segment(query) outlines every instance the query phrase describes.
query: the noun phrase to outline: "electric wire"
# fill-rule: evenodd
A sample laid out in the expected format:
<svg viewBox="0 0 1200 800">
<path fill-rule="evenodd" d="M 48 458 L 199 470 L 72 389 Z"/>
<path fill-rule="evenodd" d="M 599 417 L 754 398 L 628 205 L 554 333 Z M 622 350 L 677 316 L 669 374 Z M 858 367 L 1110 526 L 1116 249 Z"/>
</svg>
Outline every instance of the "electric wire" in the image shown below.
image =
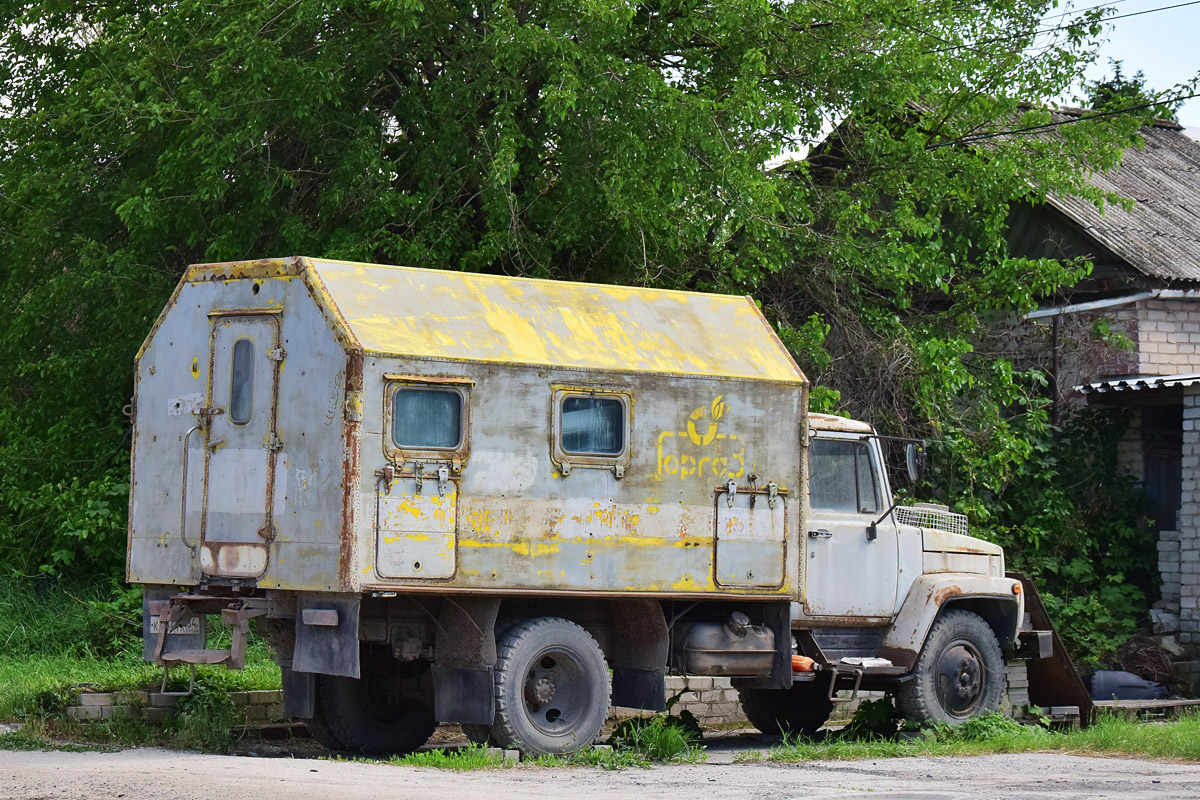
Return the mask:
<svg viewBox="0 0 1200 800">
<path fill-rule="evenodd" d="M 968 144 L 1013 135 L 1021 134 L 1114 116 L 1185 101 L 1194 98 L 1200 97 L 1200 91 L 1191 94 L 1172 97 L 1124 108 L 1098 112 L 1065 120 L 982 134 L 976 134 L 926 145 L 926 151 L 960 144 Z"/>
</svg>

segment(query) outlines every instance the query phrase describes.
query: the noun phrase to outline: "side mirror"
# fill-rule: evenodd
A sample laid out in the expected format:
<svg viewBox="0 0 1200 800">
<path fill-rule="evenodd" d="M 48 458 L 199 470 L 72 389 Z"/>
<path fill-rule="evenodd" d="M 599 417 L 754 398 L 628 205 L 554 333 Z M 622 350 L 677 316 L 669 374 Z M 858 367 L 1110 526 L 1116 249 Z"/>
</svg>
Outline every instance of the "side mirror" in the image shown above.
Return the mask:
<svg viewBox="0 0 1200 800">
<path fill-rule="evenodd" d="M 908 442 L 905 447 L 905 462 L 907 474 L 910 481 L 915 483 L 920 477 L 925 466 L 925 449 L 914 442 Z"/>
</svg>

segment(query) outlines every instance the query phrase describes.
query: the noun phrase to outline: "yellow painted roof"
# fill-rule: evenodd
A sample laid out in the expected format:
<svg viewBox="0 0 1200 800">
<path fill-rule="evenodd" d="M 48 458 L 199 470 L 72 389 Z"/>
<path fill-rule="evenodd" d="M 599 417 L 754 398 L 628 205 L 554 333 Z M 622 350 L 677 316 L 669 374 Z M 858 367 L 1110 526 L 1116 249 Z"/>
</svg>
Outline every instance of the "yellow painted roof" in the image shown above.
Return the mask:
<svg viewBox="0 0 1200 800">
<path fill-rule="evenodd" d="M 323 288 L 354 339 L 368 352 L 464 360 L 701 375 L 798 382 L 806 380 L 750 298 L 616 286 L 514 278 L 479 274 L 310 259 L 288 259 L 293 270 L 303 266 L 310 282 Z"/>
</svg>

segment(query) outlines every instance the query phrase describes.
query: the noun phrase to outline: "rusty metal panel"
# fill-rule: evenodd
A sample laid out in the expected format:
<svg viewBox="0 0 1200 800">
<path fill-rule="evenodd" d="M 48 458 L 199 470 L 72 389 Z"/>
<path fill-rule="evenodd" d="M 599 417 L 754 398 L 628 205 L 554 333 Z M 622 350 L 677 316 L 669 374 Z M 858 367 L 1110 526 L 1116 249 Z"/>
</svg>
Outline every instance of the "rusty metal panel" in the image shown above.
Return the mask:
<svg viewBox="0 0 1200 800">
<path fill-rule="evenodd" d="M 715 501 L 715 580 L 719 586 L 773 588 L 783 585 L 787 544 L 787 518 L 786 497 L 773 490 L 761 489 L 737 490 L 735 480 L 732 495 L 727 486 L 717 493 Z"/>
<path fill-rule="evenodd" d="M 379 574 L 386 578 L 410 578 L 441 579 L 450 578 L 455 574 L 458 490 L 456 483 L 448 479 L 441 481 L 434 475 L 424 476 L 420 486 L 414 477 L 404 477 L 382 486 L 378 498 L 377 548 L 376 561 Z"/>
<path fill-rule="evenodd" d="M 374 519 L 379 501 L 387 499 L 385 474 L 412 482 L 413 463 L 388 460 L 393 451 L 384 419 L 389 382 L 399 375 L 410 383 L 425 375 L 433 386 L 450 380 L 470 381 L 470 456 L 457 467 L 444 459 L 457 490 L 455 570 L 452 577 L 438 579 L 390 576 L 378 541 L 387 541 L 387 558 L 414 558 L 431 546 L 424 537 L 393 537 L 384 529 L 360 525 L 360 554 L 371 558 L 362 564 L 363 585 L 375 589 L 413 588 L 693 596 L 707 593 L 794 597 L 797 587 L 799 509 L 782 499 L 798 487 L 802 387 L 766 382 L 546 369 L 517 365 L 368 357 L 364 368 L 361 519 Z M 562 389 L 593 389 L 598 396 L 627 398 L 630 417 L 627 442 L 610 458 L 580 458 L 564 471 L 557 439 L 555 404 L 571 394 Z M 752 536 L 727 538 L 723 557 L 744 576 L 719 584 L 714 575 L 718 544 L 714 488 L 733 480 L 744 487 L 737 506 L 749 505 L 750 473 L 757 477 L 756 503 L 770 512 L 766 484 L 776 484 L 776 510 Z M 430 492 L 437 461 L 423 463 L 425 492 Z"/>
<path fill-rule="evenodd" d="M 325 590 L 342 589 L 342 504 L 344 468 L 347 356 L 302 281 L 266 267 L 235 270 L 237 277 L 203 273 L 194 282 L 185 279 L 146 342 L 137 364 L 136 416 L 128 566 L 130 581 L 195 586 L 205 573 L 257 578 L 259 587 Z M 271 363 L 277 365 L 277 427 L 235 447 L 214 429 L 211 438 L 204 427 L 210 418 L 194 413 L 206 407 L 210 380 L 223 387 L 229 375 L 216 375 L 208 354 L 213 310 L 263 316 L 279 320 L 281 341 Z M 218 458 L 208 475 L 209 514 L 228 514 L 225 529 L 208 531 L 210 541 L 202 545 L 206 454 Z M 264 465 L 256 480 L 242 479 L 247 464 Z M 237 449 L 246 452 L 225 466 L 221 459 Z M 259 533 L 269 518 L 274 535 L 269 539 Z M 188 456 L 186 474 L 182 468 L 186 443 Z M 234 542 L 234 550 L 228 550 L 220 541 Z M 352 495 L 358 491 L 356 471 Z"/>
<path fill-rule="evenodd" d="M 290 260 L 195 267 L 187 276 L 148 339 L 139 359 L 134 481 L 131 493 L 130 580 L 195 586 L 207 572 L 278 589 L 352 592 L 373 589 L 552 592 L 698 596 L 712 594 L 796 598 L 801 504 L 785 502 L 755 536 L 718 538 L 713 487 L 775 484 L 779 497 L 800 490 L 804 380 L 749 300 L 734 298 L 559 284 Z M 259 314 L 278 320 L 276 429 L 233 448 L 214 425 L 209 384 L 224 386 L 226 366 L 210 361 L 209 332 L 222 311 L 235 317 Z M 423 455 L 424 492 L 415 492 L 416 458 L 388 441 L 387 392 L 398 380 L 464 387 L 468 433 L 454 453 Z M 560 402 L 567 396 L 622 397 L 627 427 L 619 454 L 564 458 Z M 541 329 L 544 347 L 533 349 L 518 333 Z M 738 579 L 733 576 L 761 558 L 763 572 Z M 731 565 L 727 582 L 716 580 L 716 560 Z M 217 535 L 215 513 L 233 514 Z M 236 481 L 240 469 L 255 470 L 254 481 Z M 463 305 L 447 326 L 442 312 Z M 189 469 L 180 475 L 186 443 Z M 372 353 L 395 346 L 399 355 Z"/>
<path fill-rule="evenodd" d="M 428 270 L 312 259 L 308 262 L 353 334 L 367 352 L 429 358 L 539 365 L 585 369 L 750 378 L 800 383 L 805 379 L 750 298 L 639 288 L 511 278 L 461 272 Z"/>
</svg>

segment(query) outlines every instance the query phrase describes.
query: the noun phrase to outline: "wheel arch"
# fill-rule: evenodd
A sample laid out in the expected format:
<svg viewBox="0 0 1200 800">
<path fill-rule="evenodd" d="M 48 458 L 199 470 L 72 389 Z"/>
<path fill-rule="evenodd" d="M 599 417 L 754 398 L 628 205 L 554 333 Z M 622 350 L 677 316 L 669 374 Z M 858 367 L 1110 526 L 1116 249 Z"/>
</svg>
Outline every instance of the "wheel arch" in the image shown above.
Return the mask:
<svg viewBox="0 0 1200 800">
<path fill-rule="evenodd" d="M 1019 589 L 1014 592 L 1014 585 L 1019 586 L 1019 582 L 1009 578 L 959 573 L 936 573 L 921 575 L 915 580 L 881 646 L 878 655 L 891 661 L 897 666 L 911 669 L 915 664 L 931 628 L 941 614 L 950 609 L 970 611 L 981 617 L 993 631 L 1003 652 L 1010 652 L 1016 639 L 1023 612 L 1023 598 Z"/>
</svg>

